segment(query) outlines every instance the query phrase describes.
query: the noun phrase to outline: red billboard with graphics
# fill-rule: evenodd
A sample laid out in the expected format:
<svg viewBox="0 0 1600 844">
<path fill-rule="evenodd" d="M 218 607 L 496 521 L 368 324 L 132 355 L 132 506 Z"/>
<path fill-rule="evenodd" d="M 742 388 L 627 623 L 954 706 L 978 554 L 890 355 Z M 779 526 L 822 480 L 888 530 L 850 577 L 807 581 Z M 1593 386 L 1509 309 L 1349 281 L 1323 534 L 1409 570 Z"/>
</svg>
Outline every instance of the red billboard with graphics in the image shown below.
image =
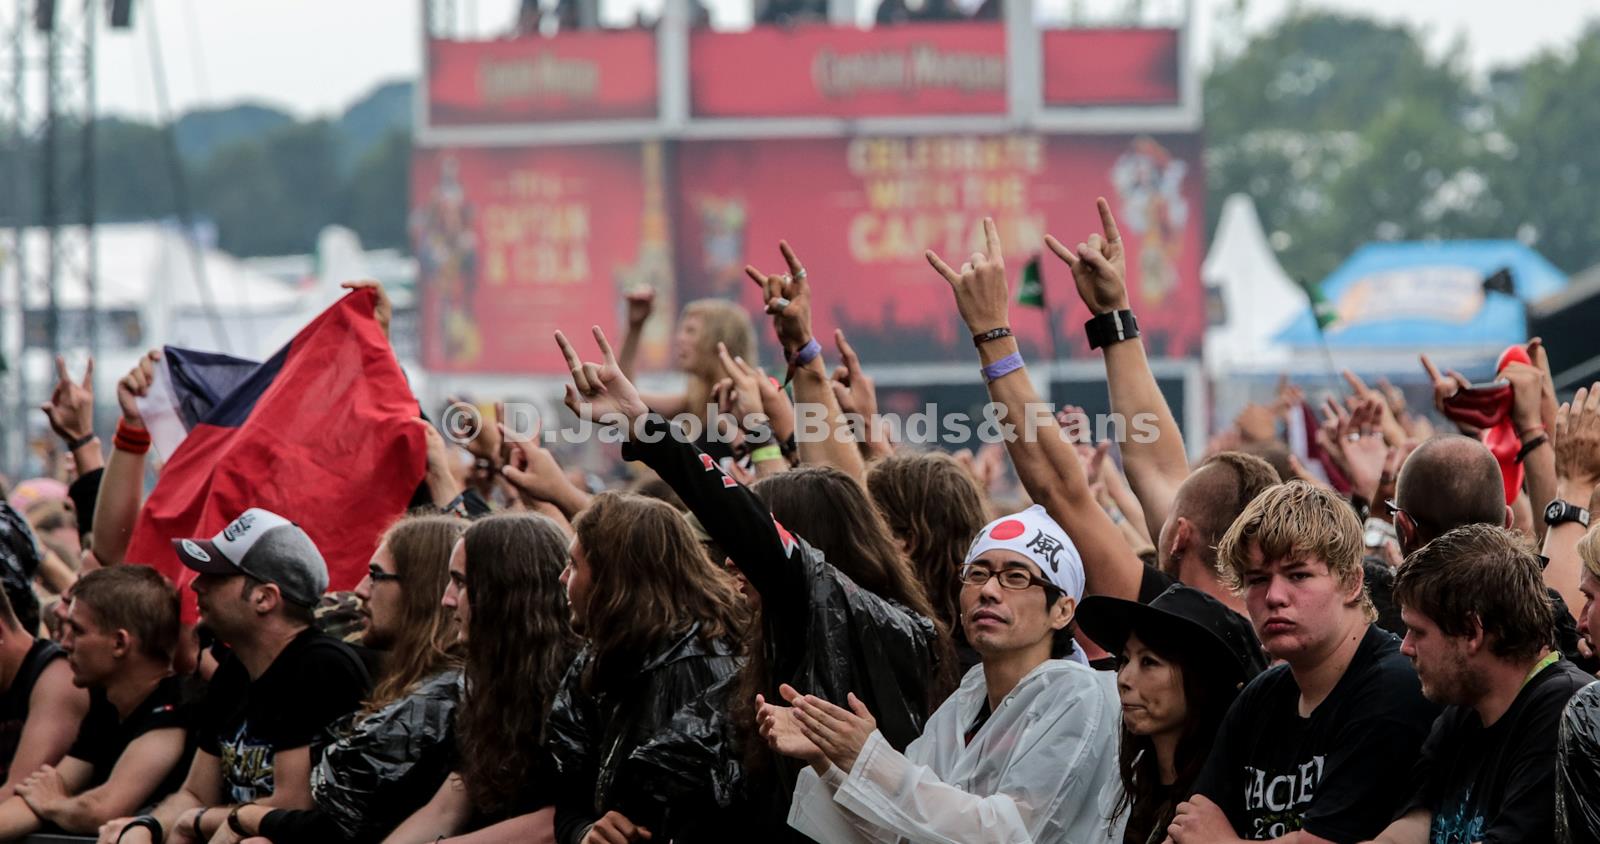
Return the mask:
<svg viewBox="0 0 1600 844">
<path fill-rule="evenodd" d="M 493 41 L 430 40 L 428 47 L 428 95 L 429 123 L 438 126 L 516 124 L 554 120 L 582 120 L 653 117 L 657 114 L 658 96 L 655 34 L 644 30 L 580 31 L 549 38 L 533 35 Z"/>
<path fill-rule="evenodd" d="M 1094 198 L 1109 198 L 1128 246 L 1130 293 L 1153 357 L 1196 356 L 1206 321 L 1201 284 L 1203 184 L 1198 135 L 1120 136 L 868 137 L 419 151 L 414 167 L 412 235 L 422 274 L 423 360 L 431 371 L 559 374 L 565 367 L 549 342 L 552 330 L 622 325 L 622 291 L 641 285 L 654 287 L 661 319 L 648 322 L 640 362 L 647 369 L 666 364 L 673 315 L 681 302 L 703 297 L 732 298 L 759 316 L 760 294 L 741 271 L 746 262 L 774 271 L 783 267 L 776 243 L 787 238 L 804 262 L 816 291 L 815 332 L 825 339 L 842 327 L 866 359 L 879 363 L 970 362 L 973 353 L 946 284 L 925 262 L 922 250 L 932 247 L 956 267 L 982 245 L 981 218 L 995 216 L 1014 288 L 1026 261 L 1039 253 L 1054 337 L 1044 312 L 1014 304 L 1012 324 L 1030 358 L 1085 356 L 1081 325 L 1087 317 L 1065 266 L 1042 245 L 1046 232 L 1074 245 L 1099 227 Z"/>
<path fill-rule="evenodd" d="M 697 29 L 690 37 L 690 112 L 697 117 L 847 117 L 931 114 L 1004 114 L 1007 108 L 1004 24 L 996 22 L 912 23 L 867 30 L 818 24 L 789 27 L 762 27 L 736 34 Z"/>
<path fill-rule="evenodd" d="M 622 290 L 642 284 L 655 286 L 667 309 L 672 302 L 670 245 L 664 194 L 665 164 L 660 143 L 505 149 L 476 148 L 419 150 L 413 161 L 411 235 L 420 270 L 422 360 L 428 370 L 443 372 L 560 373 L 566 368 L 550 337 L 556 328 L 581 331 L 591 324 L 617 325 Z M 663 358 L 665 339 L 647 338 L 646 361 Z"/>
<path fill-rule="evenodd" d="M 1042 245 L 1046 232 L 1074 245 L 1099 227 L 1094 199 L 1108 197 L 1127 240 L 1131 298 L 1153 356 L 1197 355 L 1205 323 L 1204 297 L 1198 278 L 1202 253 L 1203 183 L 1198 136 L 1120 136 L 856 138 L 694 142 L 679 145 L 675 223 L 679 297 L 734 296 L 759 313 L 759 293 L 739 272 L 746 260 L 765 268 L 781 268 L 776 242 L 787 238 L 805 264 L 816 293 L 815 332 L 822 338 L 842 326 L 866 359 L 881 363 L 960 362 L 974 359 L 947 285 L 924 261 L 923 249 L 933 248 L 955 267 L 982 244 L 981 218 L 996 217 L 1013 286 L 1027 260 L 1039 252 L 1061 358 L 1089 352 L 1080 327 L 1087 317 L 1065 266 Z M 1012 321 L 1026 352 L 1036 358 L 1053 348 L 1044 313 L 1014 305 Z"/>
<path fill-rule="evenodd" d="M 1046 105 L 1066 107 L 1171 105 L 1181 101 L 1181 63 L 1180 34 L 1177 29 L 1075 29 L 1049 30 L 1042 33 L 1043 59 L 1043 94 Z"/>
</svg>

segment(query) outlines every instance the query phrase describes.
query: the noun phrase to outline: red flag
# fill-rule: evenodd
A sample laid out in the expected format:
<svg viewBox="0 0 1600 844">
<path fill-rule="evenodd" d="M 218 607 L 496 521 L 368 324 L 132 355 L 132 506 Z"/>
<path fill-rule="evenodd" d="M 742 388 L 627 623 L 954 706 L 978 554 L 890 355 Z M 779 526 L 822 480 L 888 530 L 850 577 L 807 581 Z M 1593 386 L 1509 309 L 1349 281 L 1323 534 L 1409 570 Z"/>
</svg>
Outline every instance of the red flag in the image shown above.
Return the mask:
<svg viewBox="0 0 1600 844">
<path fill-rule="evenodd" d="M 212 536 L 249 507 L 263 507 L 302 526 L 327 560 L 331 590 L 351 589 L 361 580 L 382 531 L 405 510 L 425 471 L 426 443 L 415 398 L 374 315 L 375 292 L 363 289 L 349 294 L 325 311 L 218 403 L 188 434 L 163 468 L 158 483 L 138 515 L 127 553 L 127 562 L 154 566 L 181 586 L 185 624 L 198 619 L 193 594 L 186 587 L 194 574 L 178 563 L 170 539 Z"/>
</svg>

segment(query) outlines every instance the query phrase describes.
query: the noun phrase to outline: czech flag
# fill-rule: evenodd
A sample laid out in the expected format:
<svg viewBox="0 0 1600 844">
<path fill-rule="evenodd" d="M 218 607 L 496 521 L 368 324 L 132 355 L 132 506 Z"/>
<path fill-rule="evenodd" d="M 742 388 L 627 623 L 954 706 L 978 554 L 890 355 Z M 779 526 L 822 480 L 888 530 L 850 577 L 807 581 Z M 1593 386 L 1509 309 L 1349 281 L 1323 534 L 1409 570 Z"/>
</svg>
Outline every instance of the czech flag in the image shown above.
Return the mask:
<svg viewBox="0 0 1600 844">
<path fill-rule="evenodd" d="M 186 588 L 194 574 L 178 562 L 171 539 L 214 535 L 251 506 L 265 508 L 302 526 L 328 562 L 330 590 L 351 590 L 363 578 L 382 531 L 404 513 L 425 472 L 426 437 L 417 421 L 420 409 L 384 334 L 374 318 L 375 292 L 364 288 L 350 293 L 324 312 L 268 360 L 260 364 L 178 349 L 158 378 L 166 386 L 152 390 L 153 404 L 167 404 L 182 432 L 136 522 L 126 556 L 127 562 L 152 565 L 180 586 L 185 624 L 198 620 L 193 593 Z"/>
</svg>

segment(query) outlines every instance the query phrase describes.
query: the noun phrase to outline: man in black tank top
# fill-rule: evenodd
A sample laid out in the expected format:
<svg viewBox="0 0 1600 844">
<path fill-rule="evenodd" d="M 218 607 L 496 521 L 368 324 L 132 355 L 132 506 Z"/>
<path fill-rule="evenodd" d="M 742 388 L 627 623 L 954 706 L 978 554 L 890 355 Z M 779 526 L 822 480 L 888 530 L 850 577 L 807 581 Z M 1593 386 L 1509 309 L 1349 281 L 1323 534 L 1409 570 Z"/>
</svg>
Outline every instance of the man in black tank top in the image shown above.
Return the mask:
<svg viewBox="0 0 1600 844">
<path fill-rule="evenodd" d="M 246 803 L 289 809 L 311 809 L 310 772 L 317 753 L 313 748 L 330 724 L 358 708 L 371 683 L 366 668 L 350 646 L 314 628 L 314 608 L 329 583 L 325 561 L 306 532 L 280 515 L 252 507 L 212 538 L 173 540 L 180 562 L 199 573 L 193 584 L 202 622 L 231 647 L 212 675 L 194 716 L 196 751 L 182 786 L 159 804 L 150 816 L 112 820 L 101 829 L 102 838 L 132 844 L 171 840 L 179 827 L 192 839 L 208 841 L 226 824 L 233 808 Z"/>
<path fill-rule="evenodd" d="M 189 743 L 179 702 L 181 682 L 170 668 L 179 633 L 179 603 L 176 591 L 165 577 L 148 566 L 123 565 L 89 571 L 74 584 L 61 638 L 75 685 L 89 691 L 91 704 L 70 749 L 58 765 L 41 767 L 18 784 L 15 796 L 0 803 L 0 840 L 10 841 L 40 830 L 91 834 L 110 819 L 131 813 L 177 789 L 188 769 Z"/>
<path fill-rule="evenodd" d="M 0 591 L 0 779 L 0 801 L 13 796 L 15 786 L 42 765 L 58 763 L 70 747 L 90 703 L 86 691 L 74 687 L 64 651 L 53 642 L 37 638 L 21 626 L 6 596 Z"/>
</svg>

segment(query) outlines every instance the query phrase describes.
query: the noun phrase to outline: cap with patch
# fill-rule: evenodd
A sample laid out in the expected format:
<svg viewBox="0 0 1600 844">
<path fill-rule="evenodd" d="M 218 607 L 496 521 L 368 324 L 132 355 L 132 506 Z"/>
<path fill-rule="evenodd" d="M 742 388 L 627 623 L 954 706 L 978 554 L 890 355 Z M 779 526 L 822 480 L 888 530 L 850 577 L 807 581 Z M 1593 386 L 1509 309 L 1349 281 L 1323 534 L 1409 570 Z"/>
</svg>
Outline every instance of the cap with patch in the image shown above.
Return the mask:
<svg viewBox="0 0 1600 844">
<path fill-rule="evenodd" d="M 305 607 L 315 606 L 329 585 L 326 562 L 310 538 L 301 528 L 281 516 L 261 508 L 250 508 L 211 539 L 174 539 L 173 545 L 179 559 L 187 567 L 202 574 L 231 575 L 244 574 L 277 586 L 285 599 Z"/>
</svg>

